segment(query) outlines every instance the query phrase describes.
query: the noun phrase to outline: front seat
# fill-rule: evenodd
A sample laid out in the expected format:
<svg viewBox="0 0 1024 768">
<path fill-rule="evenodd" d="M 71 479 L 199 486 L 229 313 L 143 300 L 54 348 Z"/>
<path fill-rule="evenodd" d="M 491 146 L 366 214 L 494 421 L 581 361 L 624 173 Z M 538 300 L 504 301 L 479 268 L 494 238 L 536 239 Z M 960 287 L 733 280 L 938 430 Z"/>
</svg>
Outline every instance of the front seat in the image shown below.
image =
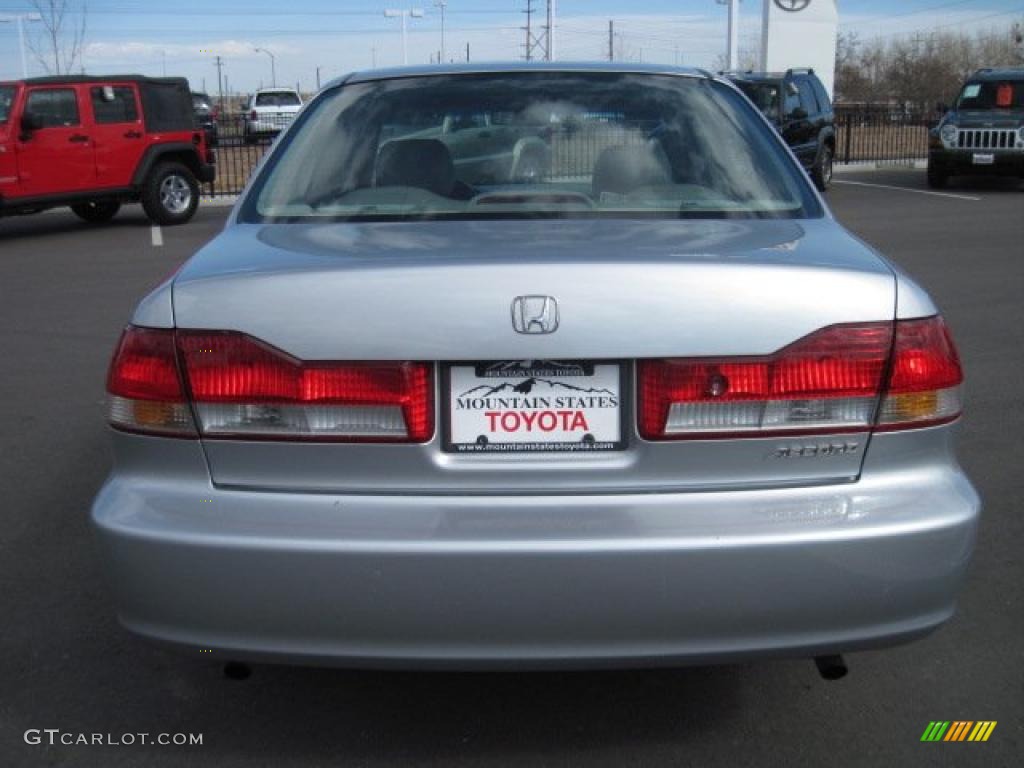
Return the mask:
<svg viewBox="0 0 1024 768">
<path fill-rule="evenodd" d="M 456 173 L 450 152 L 441 141 L 434 139 L 407 139 L 389 141 L 380 148 L 376 162 L 375 185 L 379 187 L 398 186 L 420 188 L 445 197 L 451 197 L 456 185 Z"/>
<path fill-rule="evenodd" d="M 609 147 L 600 154 L 595 164 L 592 177 L 592 187 L 594 196 L 600 198 L 603 192 L 625 195 L 641 187 L 657 186 L 671 183 L 671 176 L 667 161 L 662 153 L 656 150 L 656 145 L 648 144 L 638 145 L 624 145 Z"/>
</svg>

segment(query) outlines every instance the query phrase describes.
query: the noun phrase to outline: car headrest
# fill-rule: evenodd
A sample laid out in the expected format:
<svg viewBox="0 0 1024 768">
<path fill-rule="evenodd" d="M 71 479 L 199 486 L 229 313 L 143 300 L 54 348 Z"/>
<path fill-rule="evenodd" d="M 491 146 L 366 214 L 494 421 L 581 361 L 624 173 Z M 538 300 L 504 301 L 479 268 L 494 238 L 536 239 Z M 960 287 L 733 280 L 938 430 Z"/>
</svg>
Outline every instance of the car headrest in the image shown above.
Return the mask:
<svg viewBox="0 0 1024 768">
<path fill-rule="evenodd" d="M 654 149 L 654 145 L 646 145 L 626 145 L 609 147 L 600 154 L 593 169 L 592 184 L 594 195 L 599 196 L 604 192 L 619 194 L 626 194 L 641 187 L 672 183 L 666 159 Z"/>
<path fill-rule="evenodd" d="M 386 142 L 380 149 L 377 159 L 375 181 L 376 186 L 401 186 L 421 188 L 442 196 L 451 196 L 456 180 L 455 168 L 449 150 L 441 141 L 434 139 L 407 139 Z"/>
</svg>

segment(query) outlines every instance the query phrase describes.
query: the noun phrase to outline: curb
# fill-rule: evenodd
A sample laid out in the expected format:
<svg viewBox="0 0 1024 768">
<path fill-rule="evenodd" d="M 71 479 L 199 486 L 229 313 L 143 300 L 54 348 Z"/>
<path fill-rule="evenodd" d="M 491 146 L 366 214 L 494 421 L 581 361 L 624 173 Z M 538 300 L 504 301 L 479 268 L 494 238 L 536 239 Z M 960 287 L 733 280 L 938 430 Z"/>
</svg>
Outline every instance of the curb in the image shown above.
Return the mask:
<svg viewBox="0 0 1024 768">
<path fill-rule="evenodd" d="M 907 160 L 903 161 L 876 161 L 854 162 L 846 164 L 834 164 L 833 173 L 837 175 L 847 173 L 902 170 L 923 170 L 927 168 L 927 160 Z"/>
</svg>

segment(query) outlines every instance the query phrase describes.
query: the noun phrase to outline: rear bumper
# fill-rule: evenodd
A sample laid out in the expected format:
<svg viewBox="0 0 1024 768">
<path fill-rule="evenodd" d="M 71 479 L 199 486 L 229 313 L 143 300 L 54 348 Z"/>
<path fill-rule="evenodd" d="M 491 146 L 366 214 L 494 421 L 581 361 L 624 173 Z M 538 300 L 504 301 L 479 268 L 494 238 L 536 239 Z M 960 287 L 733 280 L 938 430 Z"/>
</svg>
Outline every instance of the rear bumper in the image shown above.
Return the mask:
<svg viewBox="0 0 1024 768">
<path fill-rule="evenodd" d="M 892 644 L 924 634 L 949 618 L 973 548 L 980 500 L 955 464 L 875 472 L 856 483 L 810 488 L 667 494 L 570 496 L 394 496 L 275 493 L 215 488 L 199 474 L 203 459 L 197 443 L 159 440 L 176 444 L 160 475 L 144 474 L 129 463 L 115 470 L 95 500 L 91 516 L 124 626 L 140 635 L 220 657 L 355 666 L 455 667 L 566 666 L 702 663 L 753 657 L 824 654 Z"/>
</svg>

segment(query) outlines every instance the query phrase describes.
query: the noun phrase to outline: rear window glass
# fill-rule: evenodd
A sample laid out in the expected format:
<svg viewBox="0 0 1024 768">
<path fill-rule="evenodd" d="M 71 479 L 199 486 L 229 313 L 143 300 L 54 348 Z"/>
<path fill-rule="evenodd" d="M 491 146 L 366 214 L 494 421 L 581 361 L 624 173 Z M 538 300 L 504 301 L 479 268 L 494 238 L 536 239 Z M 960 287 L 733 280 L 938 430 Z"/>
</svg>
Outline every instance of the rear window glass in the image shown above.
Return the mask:
<svg viewBox="0 0 1024 768">
<path fill-rule="evenodd" d="M 821 214 L 800 172 L 780 149 L 775 135 L 741 95 L 725 85 L 694 77 L 608 73 L 502 73 L 493 75 L 443 75 L 374 81 L 336 88 L 318 100 L 269 161 L 246 202 L 243 217 L 282 219 L 322 217 L 407 219 L 446 217 L 474 218 L 557 217 L 790 217 Z"/>
<path fill-rule="evenodd" d="M 301 106 L 301 101 L 295 93 L 289 92 L 270 92 L 256 94 L 255 106 Z"/>
<path fill-rule="evenodd" d="M 958 109 L 965 110 L 1010 109 L 1019 109 L 1024 108 L 1024 80 L 1019 81 L 990 81 L 965 84 L 958 101 Z"/>
<path fill-rule="evenodd" d="M 8 121 L 13 106 L 14 90 L 13 86 L 0 86 L 0 123 L 4 123 Z"/>
<path fill-rule="evenodd" d="M 736 84 L 761 111 L 772 120 L 777 120 L 779 116 L 779 85 L 775 83 L 759 83 L 747 81 L 738 81 Z"/>
<path fill-rule="evenodd" d="M 42 117 L 43 128 L 76 126 L 80 123 L 76 91 L 72 89 L 46 89 L 29 91 L 26 108 L 26 112 Z"/>
<path fill-rule="evenodd" d="M 92 87 L 91 92 L 91 98 L 94 115 L 97 123 L 103 124 L 136 122 L 138 118 L 138 112 L 134 89 L 128 86 L 114 86 L 108 90 L 103 87 Z M 106 96 L 112 96 L 109 100 Z"/>
</svg>

